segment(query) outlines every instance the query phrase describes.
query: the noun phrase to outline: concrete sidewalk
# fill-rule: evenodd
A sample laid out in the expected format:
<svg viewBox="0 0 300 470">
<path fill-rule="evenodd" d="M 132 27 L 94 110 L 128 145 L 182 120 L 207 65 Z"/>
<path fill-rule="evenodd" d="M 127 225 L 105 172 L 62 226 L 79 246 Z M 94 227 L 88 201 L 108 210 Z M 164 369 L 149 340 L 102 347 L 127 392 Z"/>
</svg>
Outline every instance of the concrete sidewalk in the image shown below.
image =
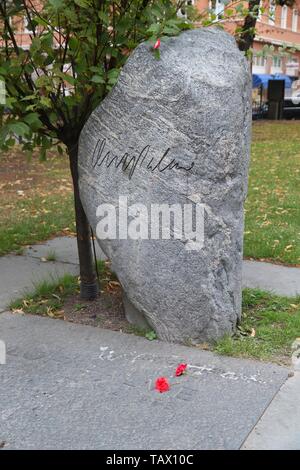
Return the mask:
<svg viewBox="0 0 300 470">
<path fill-rule="evenodd" d="M 300 294 L 300 268 L 278 265 L 270 263 L 255 261 L 248 261 L 244 260 L 243 265 L 243 287 L 256 288 L 267 291 L 270 291 L 276 294 L 291 297 Z"/>
<path fill-rule="evenodd" d="M 300 370 L 294 372 L 294 376 L 290 378 L 281 388 L 261 418 L 244 443 L 242 449 L 247 450 L 300 450 Z"/>
<path fill-rule="evenodd" d="M 15 255 L 11 254 L 6 256 L 0 257 L 0 312 L 6 310 L 11 300 L 14 300 L 26 292 L 34 289 L 34 285 L 42 280 L 56 279 L 66 273 L 75 274 L 79 274 L 76 238 L 72 237 L 58 237 L 44 243 L 31 246 L 25 249 L 22 255 Z M 96 243 L 97 259 L 102 259 L 105 257 Z M 49 254 L 55 254 L 55 261 L 45 261 Z"/>
<path fill-rule="evenodd" d="M 242 444 L 288 376 L 288 369 L 269 364 L 223 357 L 197 349 L 155 341 L 151 342 L 137 336 L 35 316 L 3 313 L 0 316 L 0 337 L 7 344 L 7 364 L 0 366 L 0 440 L 5 442 L 6 449 L 239 449 Z M 154 390 L 154 380 L 161 375 L 170 379 L 171 391 L 161 394 Z M 174 378 L 175 367 L 182 362 L 188 362 L 189 368 L 188 375 Z"/>
</svg>

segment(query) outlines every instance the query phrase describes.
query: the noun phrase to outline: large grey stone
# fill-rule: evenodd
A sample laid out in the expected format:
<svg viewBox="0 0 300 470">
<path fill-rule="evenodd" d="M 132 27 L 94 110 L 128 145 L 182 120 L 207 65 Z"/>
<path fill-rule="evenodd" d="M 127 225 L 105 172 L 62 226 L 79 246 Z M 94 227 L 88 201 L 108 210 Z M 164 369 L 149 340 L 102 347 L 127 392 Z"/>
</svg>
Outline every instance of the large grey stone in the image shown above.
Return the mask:
<svg viewBox="0 0 300 470">
<path fill-rule="evenodd" d="M 116 272 L 125 291 L 130 314 L 137 311 L 162 339 L 181 342 L 209 340 L 233 331 L 240 315 L 243 221 L 243 203 L 246 195 L 250 134 L 250 76 L 246 60 L 238 50 L 232 36 L 220 30 L 212 28 L 189 31 L 161 43 L 161 60 L 155 60 L 148 43 L 140 45 L 128 61 L 122 72 L 118 83 L 110 94 L 91 116 L 81 134 L 79 164 L 81 197 L 90 222 L 95 230 L 99 219 L 96 215 L 97 206 L 104 203 L 119 207 L 119 196 L 128 197 L 128 206 L 142 202 L 149 210 L 152 204 L 201 204 L 205 207 L 204 248 L 196 250 L 186 238 L 166 240 L 101 239 L 99 244 L 112 262 L 112 268 Z"/>
</svg>

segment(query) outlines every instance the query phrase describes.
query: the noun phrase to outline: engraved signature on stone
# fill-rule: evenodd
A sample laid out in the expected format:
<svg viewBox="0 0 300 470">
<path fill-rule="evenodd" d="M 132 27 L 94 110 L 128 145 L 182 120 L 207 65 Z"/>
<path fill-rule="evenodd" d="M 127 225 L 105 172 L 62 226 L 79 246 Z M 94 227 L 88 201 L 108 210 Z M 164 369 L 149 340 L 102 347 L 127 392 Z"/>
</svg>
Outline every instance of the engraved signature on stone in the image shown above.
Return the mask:
<svg viewBox="0 0 300 470">
<path fill-rule="evenodd" d="M 170 157 L 169 153 L 171 149 L 167 148 L 159 160 L 155 162 L 149 153 L 151 149 L 150 145 L 146 145 L 141 151 L 138 150 L 134 151 L 135 155 L 130 155 L 127 151 L 122 155 L 113 155 L 110 150 L 106 151 L 106 138 L 100 139 L 97 142 L 92 157 L 92 168 L 106 166 L 107 168 L 111 167 L 115 169 L 121 168 L 123 172 L 129 169 L 128 178 L 131 179 L 137 169 L 143 167 L 150 172 L 159 171 L 161 174 L 167 170 L 182 170 L 187 172 L 191 171 L 194 166 L 194 162 L 192 162 L 190 166 L 186 167 L 181 165 L 173 158 L 172 160 L 168 161 Z"/>
</svg>

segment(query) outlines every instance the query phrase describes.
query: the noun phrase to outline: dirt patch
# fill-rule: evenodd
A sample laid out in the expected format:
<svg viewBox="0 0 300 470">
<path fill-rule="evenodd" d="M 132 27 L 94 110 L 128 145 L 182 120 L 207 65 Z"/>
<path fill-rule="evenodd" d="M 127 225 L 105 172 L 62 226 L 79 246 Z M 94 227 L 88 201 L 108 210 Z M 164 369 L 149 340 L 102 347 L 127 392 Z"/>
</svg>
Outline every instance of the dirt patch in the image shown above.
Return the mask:
<svg viewBox="0 0 300 470">
<path fill-rule="evenodd" d="M 113 330 L 113 331 L 132 332 L 133 328 L 126 319 L 123 306 L 121 288 L 115 288 L 113 292 L 103 291 L 95 301 L 84 301 L 80 298 L 79 294 L 75 294 L 67 298 L 63 306 L 64 320 L 76 323 Z"/>
</svg>

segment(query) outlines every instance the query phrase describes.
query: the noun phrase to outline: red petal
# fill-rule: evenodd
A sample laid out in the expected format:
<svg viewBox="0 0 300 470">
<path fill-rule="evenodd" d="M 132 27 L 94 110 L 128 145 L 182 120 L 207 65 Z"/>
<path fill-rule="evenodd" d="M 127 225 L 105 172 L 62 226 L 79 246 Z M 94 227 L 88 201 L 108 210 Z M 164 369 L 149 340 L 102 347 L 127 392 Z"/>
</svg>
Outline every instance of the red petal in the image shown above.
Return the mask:
<svg viewBox="0 0 300 470">
<path fill-rule="evenodd" d="M 179 364 L 176 370 L 175 375 L 177 376 L 181 376 L 185 371 L 187 367 L 187 364 L 183 363 Z"/>
<path fill-rule="evenodd" d="M 160 47 L 161 43 L 160 39 L 158 39 L 155 44 L 154 47 L 154 49 L 158 49 Z"/>
<path fill-rule="evenodd" d="M 164 377 L 160 377 L 156 379 L 155 385 L 155 389 L 161 393 L 168 391 L 170 388 L 170 386 L 168 380 Z"/>
</svg>

